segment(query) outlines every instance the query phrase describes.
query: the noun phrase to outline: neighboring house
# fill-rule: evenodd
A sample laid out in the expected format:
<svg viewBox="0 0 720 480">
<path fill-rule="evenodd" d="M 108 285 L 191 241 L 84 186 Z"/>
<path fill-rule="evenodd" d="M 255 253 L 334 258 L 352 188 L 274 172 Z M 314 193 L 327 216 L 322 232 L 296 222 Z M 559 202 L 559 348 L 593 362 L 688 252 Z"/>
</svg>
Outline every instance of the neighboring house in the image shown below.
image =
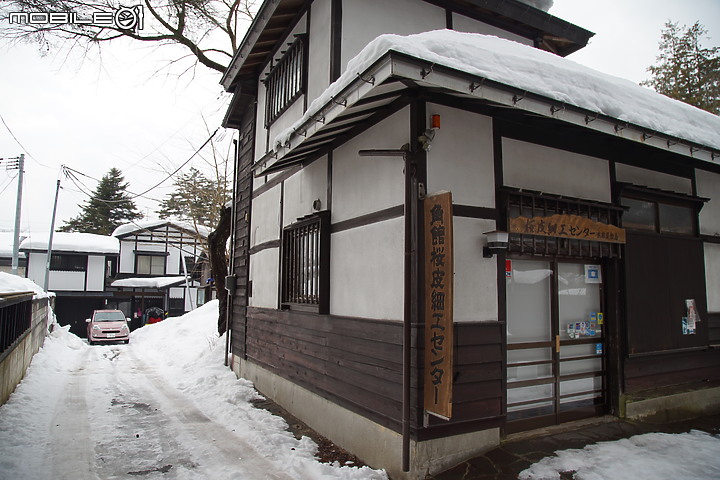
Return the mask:
<svg viewBox="0 0 720 480">
<path fill-rule="evenodd" d="M 0 272 L 12 273 L 12 264 L 13 250 L 14 234 L 11 232 L 0 232 Z M 18 276 L 25 276 L 27 260 L 24 252 L 19 252 L 18 257 Z M 24 234 L 20 236 L 20 242 L 26 238 Z"/>
<path fill-rule="evenodd" d="M 112 234 L 120 243 L 120 253 L 115 278 L 111 285 L 114 291 L 117 307 L 129 314 L 135 320 L 134 326 L 141 326 L 146 311 L 154 307 L 160 308 L 171 316 L 180 315 L 195 308 L 204 302 L 204 290 L 198 288 L 206 279 L 202 278 L 208 232 L 203 228 L 199 234 L 194 228 L 184 224 L 167 221 L 128 223 L 119 227 Z"/>
<path fill-rule="evenodd" d="M 119 241 L 113 237 L 84 233 L 71 233 L 57 232 L 53 234 L 52 254 L 50 264 L 47 290 L 56 293 L 55 312 L 61 325 L 70 325 L 73 333 L 81 337 L 86 335 L 85 319 L 90 317 L 94 309 L 105 308 L 111 295 L 107 294 L 108 280 L 112 275 L 119 253 Z M 27 257 L 27 277 L 40 286 L 44 286 L 47 267 L 48 233 L 43 234 L 31 234 L 22 242 L 20 247 Z"/>
<path fill-rule="evenodd" d="M 234 203 L 233 270 L 238 285 L 232 300 L 232 365 L 236 373 L 325 436 L 396 478 L 423 478 L 497 444 L 508 433 L 609 413 L 617 416 L 670 415 L 668 404 L 693 414 L 720 406 L 720 143 L 720 118 L 627 82 L 586 68 L 561 58 L 585 46 L 592 33 L 516 0 L 365 0 L 265 0 L 221 82 L 233 96 L 224 124 L 240 130 Z"/>
</svg>

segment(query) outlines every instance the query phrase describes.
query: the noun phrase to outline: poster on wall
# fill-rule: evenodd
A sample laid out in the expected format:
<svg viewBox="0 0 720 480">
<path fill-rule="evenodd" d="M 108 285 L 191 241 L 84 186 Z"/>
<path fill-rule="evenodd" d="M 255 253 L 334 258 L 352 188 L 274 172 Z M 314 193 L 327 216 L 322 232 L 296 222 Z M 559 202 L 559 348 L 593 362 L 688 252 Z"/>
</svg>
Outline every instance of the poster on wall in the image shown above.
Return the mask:
<svg viewBox="0 0 720 480">
<path fill-rule="evenodd" d="M 426 412 L 447 420 L 451 419 L 452 411 L 453 351 L 453 280 L 454 276 L 453 257 L 453 234 L 452 197 L 450 191 L 426 197 L 424 201 L 424 267 L 425 271 L 424 286 L 425 308 L 424 389 L 424 407 Z"/>
<path fill-rule="evenodd" d="M 692 335 L 696 334 L 697 324 L 700 320 L 700 318 L 697 309 L 696 303 L 694 299 L 685 299 L 686 312 L 686 316 L 682 318 L 682 329 L 683 335 Z"/>
<path fill-rule="evenodd" d="M 585 284 L 601 284 L 602 282 L 601 265 L 589 265 L 584 265 L 585 271 Z"/>
</svg>

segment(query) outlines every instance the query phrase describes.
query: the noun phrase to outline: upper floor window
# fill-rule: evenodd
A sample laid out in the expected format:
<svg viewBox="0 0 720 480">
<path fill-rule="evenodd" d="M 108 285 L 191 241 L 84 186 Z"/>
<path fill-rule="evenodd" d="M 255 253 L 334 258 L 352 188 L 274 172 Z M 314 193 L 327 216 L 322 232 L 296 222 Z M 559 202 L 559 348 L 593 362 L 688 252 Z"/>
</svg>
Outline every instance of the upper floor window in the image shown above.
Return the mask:
<svg viewBox="0 0 720 480">
<path fill-rule="evenodd" d="M 264 82 L 266 87 L 265 120 L 266 128 L 271 124 L 298 98 L 304 93 L 306 81 L 306 48 L 305 33 L 297 36 L 295 40 L 283 54 L 282 58 L 271 68 Z"/>
<path fill-rule="evenodd" d="M 329 217 L 328 211 L 317 214 L 311 215 L 284 229 L 282 241 L 282 283 L 281 293 L 283 306 L 288 307 L 301 308 L 328 314 L 329 306 L 329 250 L 330 246 Z"/>
<path fill-rule="evenodd" d="M 87 261 L 88 257 L 84 255 L 51 254 L 50 270 L 55 271 L 68 271 L 85 272 L 87 269 Z"/>
<path fill-rule="evenodd" d="M 657 200 L 646 198 L 621 197 L 621 205 L 627 208 L 622 218 L 623 227 L 629 229 L 656 233 L 692 236 L 696 234 L 697 207 L 693 204 L 680 201 L 673 203 L 663 200 Z"/>
<path fill-rule="evenodd" d="M 153 275 L 165 275 L 165 270 L 166 258 L 164 254 L 160 255 L 140 254 L 136 254 L 136 274 Z"/>
</svg>

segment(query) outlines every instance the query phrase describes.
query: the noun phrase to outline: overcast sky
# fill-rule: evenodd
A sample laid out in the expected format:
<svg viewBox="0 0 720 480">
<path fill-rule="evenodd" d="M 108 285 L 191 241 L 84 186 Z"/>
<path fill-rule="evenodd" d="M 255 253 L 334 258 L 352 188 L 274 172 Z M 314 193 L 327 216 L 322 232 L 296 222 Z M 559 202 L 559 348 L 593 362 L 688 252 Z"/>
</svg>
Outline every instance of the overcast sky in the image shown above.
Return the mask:
<svg viewBox="0 0 720 480">
<path fill-rule="evenodd" d="M 21 222 L 23 231 L 45 231 L 49 230 L 56 183 L 63 164 L 96 179 L 101 178 L 112 166 L 123 170 L 131 192 L 142 193 L 164 178 L 167 172 L 185 161 L 220 124 L 229 100 L 219 84 L 220 75 L 199 66 L 194 77 L 157 74 L 159 58 L 171 58 L 174 53 L 124 41 L 104 49 L 102 57 L 92 54 L 83 61 L 79 55 L 68 55 L 63 50 L 53 50 L 41 57 L 37 44 L 9 47 L 0 45 L 0 113 L 14 135 L 27 151 Z M 720 45 L 720 0 L 555 0 L 550 13 L 596 33 L 589 46 L 568 58 L 598 70 L 639 82 L 647 78 L 646 68 L 655 62 L 661 30 L 668 19 L 689 25 L 699 20 L 709 31 L 705 46 Z M 17 189 L 16 172 L 0 169 L 0 231 L 13 229 Z M 59 200 L 57 226 L 79 213 L 79 206 L 87 197 L 63 177 Z M 167 182 L 144 197 L 135 200 L 140 210 L 154 220 L 158 202 L 172 189 L 172 182 Z M 0 122 L 0 158 L 14 157 L 24 151 Z M 226 149 L 234 132 L 221 130 L 219 134 Z M 79 177 L 90 191 L 98 185 L 92 178 Z M 191 165 L 203 168 L 203 160 L 195 159 L 184 171 Z"/>
</svg>

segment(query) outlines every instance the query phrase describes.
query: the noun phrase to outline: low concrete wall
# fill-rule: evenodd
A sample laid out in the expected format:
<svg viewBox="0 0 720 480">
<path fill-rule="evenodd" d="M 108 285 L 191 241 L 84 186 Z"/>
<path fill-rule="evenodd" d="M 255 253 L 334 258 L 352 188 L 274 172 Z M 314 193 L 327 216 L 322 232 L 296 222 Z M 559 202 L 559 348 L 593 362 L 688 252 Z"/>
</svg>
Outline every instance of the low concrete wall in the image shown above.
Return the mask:
<svg viewBox="0 0 720 480">
<path fill-rule="evenodd" d="M 679 421 L 707 415 L 720 413 L 720 387 L 715 386 L 688 391 L 655 396 L 639 399 L 625 398 L 624 416 L 629 419 L 642 419 L 661 422 L 668 422 Z"/>
<path fill-rule="evenodd" d="M 17 340 L 14 347 L 0 355 L 0 405 L 4 404 L 24 377 L 33 357 L 43 345 L 47 331 L 51 307 L 49 298 L 32 300 L 32 317 L 30 329 Z"/>
<path fill-rule="evenodd" d="M 363 462 L 375 468 L 383 468 L 392 479 L 421 480 L 455 465 L 499 444 L 500 432 L 497 428 L 450 437 L 420 442 L 411 441 L 411 472 L 402 472 L 402 436 L 397 433 L 344 408 L 257 365 L 233 355 L 232 368 L 237 375 L 253 382 L 257 390 L 281 406 L 321 435 L 360 458 Z"/>
</svg>

